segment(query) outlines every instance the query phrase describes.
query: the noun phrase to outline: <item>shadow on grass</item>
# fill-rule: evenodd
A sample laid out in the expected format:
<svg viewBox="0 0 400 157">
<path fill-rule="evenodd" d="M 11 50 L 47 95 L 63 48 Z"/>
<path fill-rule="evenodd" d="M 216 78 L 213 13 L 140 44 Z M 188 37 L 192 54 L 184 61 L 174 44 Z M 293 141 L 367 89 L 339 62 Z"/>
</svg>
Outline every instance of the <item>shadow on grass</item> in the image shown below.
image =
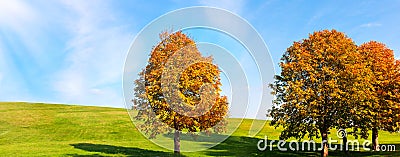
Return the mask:
<svg viewBox="0 0 400 157">
<path fill-rule="evenodd" d="M 237 136 L 232 136 L 223 142 L 213 147 L 206 151 L 203 151 L 201 154 L 212 156 L 271 156 L 288 157 L 295 156 L 299 157 L 304 156 L 319 156 L 319 151 L 307 151 L 307 146 L 304 151 L 290 151 L 288 143 L 282 147 L 287 148 L 288 151 L 281 151 L 277 149 L 276 142 L 273 144 L 271 152 L 269 145 L 266 150 L 262 151 L 258 150 L 257 144 L 260 139 L 256 138 Z M 174 156 L 174 154 L 169 152 L 158 151 L 143 149 L 132 147 L 127 147 L 108 145 L 101 144 L 81 143 L 71 144 L 74 148 L 83 150 L 85 151 L 97 153 L 92 155 L 66 154 L 69 156 L 80 157 L 102 157 L 101 153 L 102 154 L 107 155 L 125 155 L 130 157 L 141 156 Z M 397 151 L 385 152 L 361 151 L 349 151 L 347 154 L 343 152 L 338 150 L 334 151 L 330 150 L 329 152 L 329 156 L 360 156 L 364 157 L 381 156 L 400 156 L 400 144 L 380 144 L 383 145 L 394 145 Z M 318 149 L 321 145 L 317 143 L 316 146 Z M 191 153 L 184 153 L 187 155 L 191 156 Z M 337 145 L 337 149 L 341 147 Z M 299 148 L 302 148 L 300 144 Z"/>
<path fill-rule="evenodd" d="M 175 156 L 174 153 L 165 152 L 161 151 L 156 151 L 131 147 L 127 147 L 108 145 L 102 144 L 82 143 L 79 143 L 75 144 L 69 144 L 72 146 L 77 149 L 86 150 L 84 151 L 92 152 L 109 154 L 114 155 L 125 155 L 129 157 L 153 156 Z M 95 156 L 100 157 L 103 155 L 97 154 L 89 155 L 69 154 L 68 155 L 69 156 L 80 157 L 84 157 Z"/>
<path fill-rule="evenodd" d="M 191 135 L 186 133 L 182 133 L 180 136 L 180 140 L 183 141 L 203 142 L 207 142 L 212 143 L 219 141 L 222 141 L 228 138 L 230 136 L 218 134 L 213 134 L 209 135 L 201 134 L 194 136 Z M 174 139 L 174 134 L 172 133 L 168 133 L 170 134 L 163 134 L 163 136 L 172 139 Z"/>
<path fill-rule="evenodd" d="M 299 157 L 304 156 L 321 156 L 319 151 L 308 150 L 307 145 L 304 149 L 304 151 L 291 151 L 289 148 L 289 144 L 287 143 L 283 147 L 287 149 L 287 151 L 282 151 L 278 150 L 277 145 L 276 147 L 277 142 L 273 143 L 276 144 L 272 146 L 272 151 L 270 150 L 270 146 L 268 145 L 267 149 L 263 151 L 258 150 L 257 144 L 260 139 L 256 138 L 237 136 L 231 136 L 223 142 L 211 148 L 210 147 L 210 151 L 205 151 L 204 154 L 212 156 L 222 156 L 220 155 L 229 156 L 278 156 L 282 157 L 297 156 Z M 365 157 L 374 156 L 400 156 L 400 144 L 382 144 L 380 145 L 390 146 L 388 145 L 395 146 L 395 151 L 388 151 L 384 152 L 382 151 L 378 152 L 370 151 L 350 151 L 346 153 L 342 151 L 338 150 L 332 151 L 334 150 L 329 150 L 329 156 L 361 156 Z M 315 148 L 320 148 L 321 146 L 318 142 Z M 301 150 L 302 146 L 300 142 L 299 147 Z M 340 148 L 340 145 L 336 145 L 336 148 Z M 360 150 L 363 149 L 361 145 Z M 267 142 L 270 143 L 270 141 Z"/>
</svg>

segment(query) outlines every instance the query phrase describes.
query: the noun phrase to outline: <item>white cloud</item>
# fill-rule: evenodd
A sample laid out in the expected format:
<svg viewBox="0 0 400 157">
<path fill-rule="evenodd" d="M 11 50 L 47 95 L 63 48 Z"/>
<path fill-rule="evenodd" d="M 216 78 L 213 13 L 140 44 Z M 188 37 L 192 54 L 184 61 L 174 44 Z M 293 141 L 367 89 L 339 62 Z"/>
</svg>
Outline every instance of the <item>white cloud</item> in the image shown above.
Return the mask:
<svg viewBox="0 0 400 157">
<path fill-rule="evenodd" d="M 20 0 L 6 1 L 0 0 L 0 29 L 4 32 L 3 36 L 5 41 L 9 40 L 12 44 L 9 45 L 13 51 L 14 56 L 28 58 L 32 64 L 32 66 L 38 66 L 38 68 L 47 68 L 52 61 L 51 55 L 58 53 L 59 51 L 49 54 L 49 50 L 53 48 L 53 45 L 49 46 L 48 44 L 58 39 L 58 35 L 57 37 L 52 36 L 52 33 L 57 32 L 62 32 L 63 30 L 59 28 L 59 22 L 61 19 L 58 14 L 64 11 L 60 8 L 58 3 L 54 2 L 44 2 L 46 3 L 38 2 L 34 3 L 32 2 Z M 57 31 L 52 32 L 56 27 Z"/>
<path fill-rule="evenodd" d="M 40 22 L 38 16 L 39 18 L 37 11 L 34 9 L 28 3 L 18 0 L 13 1 L 0 1 L 0 28 L 6 30 L 7 32 L 4 37 L 11 36 L 15 33 L 17 35 L 12 38 L 18 37 L 17 39 L 21 40 L 23 43 L 30 51 L 24 52 L 13 52 L 18 54 L 25 53 L 23 54 L 30 57 L 35 54 L 30 54 L 28 53 L 38 52 L 39 48 L 38 49 L 38 44 L 35 44 L 35 36 L 37 35 L 38 29 L 35 29 Z"/>
<path fill-rule="evenodd" d="M 17 27 L 19 28 L 24 27 L 24 23 L 35 21 L 37 16 L 36 13 L 29 5 L 22 1 L 18 0 L 8 1 L 3 0 L 1 1 L 0 2 L 0 24 L 2 25 L 6 25 L 9 27 L 15 28 Z"/>
<path fill-rule="evenodd" d="M 228 0 L 201 0 L 200 3 L 201 4 L 203 5 L 215 7 L 222 8 L 235 13 L 237 14 L 241 14 L 243 11 L 245 1 L 241 0 L 234 0 L 236 1 Z"/>
<path fill-rule="evenodd" d="M 3 67 L 5 63 L 3 62 L 6 60 L 4 54 L 5 54 L 3 48 L 3 44 L 1 40 L 0 41 L 0 72 L 4 71 L 3 70 Z"/>
<path fill-rule="evenodd" d="M 308 22 L 307 25 L 310 25 L 318 23 L 324 15 L 324 12 L 319 12 L 317 13 L 313 16 L 311 18 Z"/>
<path fill-rule="evenodd" d="M 373 27 L 379 27 L 383 25 L 379 23 L 367 23 L 365 24 L 360 25 L 360 27 L 368 27 L 366 28 Z"/>
<path fill-rule="evenodd" d="M 119 107 L 123 107 L 123 99 L 121 86 L 123 66 L 125 60 L 125 56 L 130 44 L 131 38 L 130 34 L 126 32 L 124 26 L 119 25 L 113 16 L 112 10 L 108 8 L 109 4 L 99 1 L 92 3 L 81 1 L 64 1 L 63 3 L 69 10 L 72 14 L 67 19 L 67 29 L 71 32 L 73 37 L 68 41 L 66 51 L 68 53 L 66 59 L 64 60 L 65 66 L 57 75 L 53 84 L 55 89 L 60 97 L 68 103 L 75 103 L 93 105 L 98 105 Z"/>
<path fill-rule="evenodd" d="M 3 44 L 0 40 L 0 101 L 29 101 L 33 100 L 26 87 L 23 77 L 21 77 L 21 75 L 17 70 L 14 63 L 12 63 L 7 55 L 3 46 Z"/>
</svg>

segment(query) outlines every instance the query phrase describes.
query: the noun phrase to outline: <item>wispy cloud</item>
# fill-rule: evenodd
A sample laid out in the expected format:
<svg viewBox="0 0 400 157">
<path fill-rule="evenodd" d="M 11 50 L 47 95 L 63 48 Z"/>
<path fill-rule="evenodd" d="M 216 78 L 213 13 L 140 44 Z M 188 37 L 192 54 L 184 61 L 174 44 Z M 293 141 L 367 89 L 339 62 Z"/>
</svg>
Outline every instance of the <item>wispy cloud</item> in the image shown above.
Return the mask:
<svg viewBox="0 0 400 157">
<path fill-rule="evenodd" d="M 236 1 L 228 0 L 200 0 L 200 4 L 208 6 L 217 7 L 222 8 L 228 10 L 237 14 L 239 14 L 243 13 L 244 5 L 245 5 L 245 1 L 241 0 L 234 0 Z"/>
<path fill-rule="evenodd" d="M 33 100 L 31 95 L 30 95 L 22 78 L 20 73 L 16 71 L 18 71 L 15 66 L 10 60 L 5 51 L 2 43 L 0 41 L 0 96 L 0 100 L 3 101 L 19 101 L 23 100 L 28 101 Z"/>
<path fill-rule="evenodd" d="M 379 23 L 367 23 L 365 24 L 360 25 L 360 27 L 364 27 L 368 28 L 373 27 L 379 27 L 383 25 Z"/>
<path fill-rule="evenodd" d="M 66 52 L 68 53 L 66 58 L 63 62 L 65 63 L 65 67 L 59 71 L 53 85 L 59 96 L 67 102 L 96 105 L 101 105 L 123 107 L 121 83 L 123 64 L 124 58 L 129 47 L 130 39 L 130 35 L 122 25 L 119 25 L 109 7 L 110 4 L 103 1 L 98 1 L 95 3 L 90 3 L 79 1 L 64 1 L 64 4 L 74 16 L 68 16 L 67 29 L 71 32 L 72 37 L 68 42 Z"/>
<path fill-rule="evenodd" d="M 20 72 L 16 67 L 15 64 L 9 54 L 18 55 L 22 52 L 9 52 L 11 51 L 4 46 L 10 46 L 6 44 L 11 33 L 15 33 L 19 40 L 22 40 L 27 46 L 28 38 L 28 32 L 24 26 L 27 25 L 32 25 L 37 19 L 37 15 L 35 10 L 23 1 L 17 0 L 13 1 L 0 1 L 0 35 L 1 33 L 0 42 L 0 100 L 7 101 L 14 100 L 28 100 L 31 96 L 28 94 L 26 86 Z"/>
<path fill-rule="evenodd" d="M 37 16 L 37 15 L 33 8 L 31 8 L 28 4 L 23 1 L 18 0 L 15 0 L 11 1 L 0 1 L 0 24 L 4 26 L 5 25 L 11 28 L 21 29 L 24 28 L 24 24 L 32 22 L 36 20 Z"/>
<path fill-rule="evenodd" d="M 0 44 L 0 86 L 4 88 L 3 81 L 2 82 L 3 78 L 3 73 L 4 73 L 6 69 L 4 68 L 3 67 L 5 63 L 5 60 L 3 52 L 1 45 L 1 42 Z M 1 93 L 1 89 L 0 91 Z"/>
<path fill-rule="evenodd" d="M 9 36 L 15 35 L 14 38 L 17 37 L 16 39 L 22 42 L 23 44 L 29 51 L 23 52 L 14 52 L 20 55 L 23 53 L 28 56 L 33 58 L 38 55 L 34 53 L 40 53 L 38 44 L 35 44 L 35 38 L 40 30 L 36 29 L 41 22 L 37 11 L 29 4 L 24 1 L 16 0 L 14 1 L 0 1 L 0 28 L 5 32 L 7 32 L 6 37 Z"/>
</svg>

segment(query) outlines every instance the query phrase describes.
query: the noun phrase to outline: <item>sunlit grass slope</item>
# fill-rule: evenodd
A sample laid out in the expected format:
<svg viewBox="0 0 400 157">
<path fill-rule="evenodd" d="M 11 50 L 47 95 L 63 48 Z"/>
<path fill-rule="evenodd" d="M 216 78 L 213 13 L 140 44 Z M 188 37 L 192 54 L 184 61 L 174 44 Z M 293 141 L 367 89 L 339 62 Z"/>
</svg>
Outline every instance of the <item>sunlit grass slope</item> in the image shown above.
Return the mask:
<svg viewBox="0 0 400 157">
<path fill-rule="evenodd" d="M 148 141 L 133 125 L 125 109 L 100 107 L 32 103 L 2 102 L 0 105 L 0 156 L 169 156 L 173 155 L 170 151 L 162 148 Z M 277 151 L 274 145 L 274 151 L 259 151 L 257 148 L 257 142 L 267 134 L 269 140 L 277 140 L 281 130 L 266 125 L 260 133 L 255 137 L 247 137 L 248 131 L 253 120 L 244 120 L 234 134 L 222 143 L 207 150 L 199 152 L 183 153 L 182 156 L 302 156 L 306 155 L 313 156 L 318 156 L 317 152 Z M 400 134 L 392 134 L 382 131 L 379 138 L 381 143 L 396 144 L 398 150 L 400 150 Z M 364 152 L 349 152 L 354 156 L 400 156 L 399 151 L 393 152 Z M 331 151 L 329 155 L 338 156 L 344 156 L 340 151 Z M 230 119 L 230 123 L 238 123 L 239 119 Z M 331 132 L 335 133 L 333 129 Z"/>
</svg>

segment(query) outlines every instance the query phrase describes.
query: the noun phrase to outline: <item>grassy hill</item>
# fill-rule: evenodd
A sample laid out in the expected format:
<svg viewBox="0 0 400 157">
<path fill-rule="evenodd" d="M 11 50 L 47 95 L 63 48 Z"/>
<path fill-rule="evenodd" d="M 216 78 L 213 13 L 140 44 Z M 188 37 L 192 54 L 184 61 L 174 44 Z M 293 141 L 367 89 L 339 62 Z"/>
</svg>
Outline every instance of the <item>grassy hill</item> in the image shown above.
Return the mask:
<svg viewBox="0 0 400 157">
<path fill-rule="evenodd" d="M 26 103 L 2 102 L 0 105 L 0 156 L 169 156 L 173 155 L 171 151 L 162 148 L 147 140 L 134 126 L 130 120 L 126 110 L 115 108 L 65 105 L 53 104 Z M 252 120 L 244 120 L 237 131 L 230 137 L 220 144 L 205 151 L 187 153 L 183 153 L 182 156 L 302 156 L 306 155 L 313 156 L 318 156 L 318 152 L 270 151 L 259 151 L 256 143 L 266 135 L 271 139 L 277 140 L 280 132 L 279 127 L 277 130 L 269 126 L 265 126 L 261 132 L 254 138 L 246 136 Z M 380 132 L 380 143 L 387 144 L 395 144 L 397 151 L 393 152 L 372 152 L 368 151 L 354 152 L 349 152 L 353 156 L 400 156 L 400 133 L 392 134 L 385 132 Z M 344 156 L 340 151 L 330 151 L 330 155 L 335 156 Z M 234 118 L 229 121 L 235 121 Z M 331 132 L 335 133 L 333 129 Z"/>
</svg>

